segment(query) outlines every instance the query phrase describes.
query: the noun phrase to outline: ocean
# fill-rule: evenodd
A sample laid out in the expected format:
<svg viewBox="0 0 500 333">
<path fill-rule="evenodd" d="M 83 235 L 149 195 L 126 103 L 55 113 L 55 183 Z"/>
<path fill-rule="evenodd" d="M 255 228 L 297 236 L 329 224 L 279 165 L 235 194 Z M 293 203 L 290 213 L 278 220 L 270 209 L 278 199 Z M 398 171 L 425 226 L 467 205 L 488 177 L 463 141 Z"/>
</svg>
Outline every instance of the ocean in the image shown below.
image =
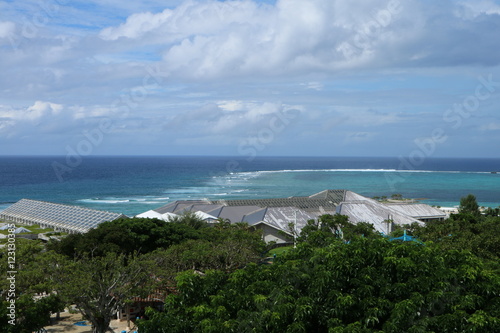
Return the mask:
<svg viewBox="0 0 500 333">
<path fill-rule="evenodd" d="M 120 213 L 132 216 L 176 200 L 197 199 L 236 199 L 269 198 L 310 195 L 326 189 L 347 189 L 368 197 L 400 194 L 407 198 L 418 198 L 431 205 L 453 207 L 459 204 L 460 198 L 471 193 L 476 196 L 481 206 L 500 207 L 500 159 L 481 159 L 429 158 L 418 160 L 411 160 L 398 158 L 360 157 L 259 157 L 251 160 L 240 157 L 204 157 L 156 156 L 112 157 L 90 156 L 73 159 L 66 157 L 5 157 L 0 157 L 0 211 L 19 200 L 25 198 L 74 205 Z"/>
</svg>

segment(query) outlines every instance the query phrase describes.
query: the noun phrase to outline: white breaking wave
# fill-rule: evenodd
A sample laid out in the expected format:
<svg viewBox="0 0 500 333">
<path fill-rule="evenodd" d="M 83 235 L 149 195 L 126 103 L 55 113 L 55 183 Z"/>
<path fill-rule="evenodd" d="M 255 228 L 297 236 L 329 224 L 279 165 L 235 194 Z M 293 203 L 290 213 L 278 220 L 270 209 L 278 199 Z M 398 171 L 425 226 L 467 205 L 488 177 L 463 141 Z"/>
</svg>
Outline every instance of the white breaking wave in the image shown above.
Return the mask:
<svg viewBox="0 0 500 333">
<path fill-rule="evenodd" d="M 371 172 L 390 173 L 394 172 L 401 173 L 449 173 L 480 174 L 489 174 L 492 172 L 468 171 L 444 171 L 422 170 L 391 169 L 300 169 L 296 170 L 292 169 L 286 169 L 282 170 L 273 170 L 257 171 L 233 173 L 229 176 L 242 178 L 245 177 L 253 178 L 263 174 L 284 173 L 295 173 L 318 172 Z"/>
<path fill-rule="evenodd" d="M 82 199 L 78 200 L 79 202 L 90 203 L 96 203 L 109 204 L 128 203 L 131 201 L 129 200 L 118 200 L 104 199 L 95 198 L 91 199 Z"/>
<path fill-rule="evenodd" d="M 168 194 L 172 194 L 176 195 L 181 194 L 198 194 L 207 192 L 211 190 L 211 188 L 207 187 L 193 187 L 191 188 L 177 188 L 165 190 L 164 193 Z"/>
<path fill-rule="evenodd" d="M 156 204 L 170 199 L 169 197 L 161 196 L 163 197 L 149 196 L 143 196 L 145 197 L 140 197 L 118 198 L 111 197 L 99 198 L 95 198 L 79 199 L 78 201 L 80 202 L 92 204 L 135 204 L 133 203 L 140 204 Z"/>
</svg>

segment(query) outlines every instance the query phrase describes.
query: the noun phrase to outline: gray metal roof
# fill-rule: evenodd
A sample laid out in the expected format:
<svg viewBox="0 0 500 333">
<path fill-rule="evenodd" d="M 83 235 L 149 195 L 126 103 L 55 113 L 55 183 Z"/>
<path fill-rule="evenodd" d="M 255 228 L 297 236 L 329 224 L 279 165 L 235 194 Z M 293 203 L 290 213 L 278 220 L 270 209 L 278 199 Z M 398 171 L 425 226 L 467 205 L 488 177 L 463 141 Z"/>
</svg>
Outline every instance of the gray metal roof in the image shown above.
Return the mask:
<svg viewBox="0 0 500 333">
<path fill-rule="evenodd" d="M 271 227 L 285 232 L 291 234 L 289 224 L 292 223 L 296 224 L 296 229 L 299 233 L 308 220 L 316 218 L 316 215 L 305 211 L 295 207 L 262 207 L 254 205 L 244 206 L 223 206 L 219 204 L 208 204 L 204 201 L 179 201 L 155 210 L 158 212 L 168 210 L 175 213 L 181 213 L 187 211 L 195 212 L 201 211 L 216 217 L 229 220 L 232 223 L 245 222 L 252 226 L 264 223 Z"/>
<path fill-rule="evenodd" d="M 446 218 L 448 214 L 438 209 L 426 204 L 418 203 L 416 204 L 386 204 L 386 205 L 399 212 L 413 217 L 418 219 L 433 218 Z"/>
<path fill-rule="evenodd" d="M 334 213 L 337 205 L 345 199 L 346 190 L 325 190 L 310 196 L 298 196 L 285 198 L 253 199 L 225 200 L 183 200 L 170 203 L 154 210 L 162 214 L 166 212 L 178 213 L 184 210 L 191 210 L 190 205 L 217 205 L 218 207 L 235 206 L 241 207 L 246 206 L 250 206 L 263 208 L 266 207 L 294 207 L 317 214 Z M 203 208 L 198 210 L 206 211 Z"/>
<path fill-rule="evenodd" d="M 248 222 L 244 219 L 247 215 L 251 215 L 258 212 L 263 210 L 263 208 L 256 206 L 226 206 L 222 208 L 218 217 L 223 219 L 227 219 L 233 223 L 240 222 Z"/>
<path fill-rule="evenodd" d="M 202 211 L 219 218 L 228 219 L 233 223 L 246 222 L 252 225 L 263 223 L 280 230 L 290 233 L 289 223 L 294 222 L 298 233 L 309 219 L 316 219 L 319 215 L 340 213 L 348 216 L 351 223 L 367 222 L 373 224 L 376 230 L 386 233 L 389 225 L 383 221 L 391 220 L 396 224 L 403 225 L 415 223 L 423 224 L 415 218 L 423 218 L 431 216 L 438 216 L 439 211 L 427 205 L 422 204 L 412 205 L 386 205 L 351 191 L 341 190 L 325 190 L 310 196 L 281 198 L 261 199 L 226 200 L 200 200 L 178 201 L 155 210 L 161 213 L 166 211 L 177 213 L 184 211 Z M 431 213 L 436 215 L 425 215 Z"/>
<path fill-rule="evenodd" d="M 296 207 L 311 212 L 323 213 L 324 212 L 335 212 L 336 207 L 340 202 L 344 201 L 344 197 L 346 192 L 345 190 L 326 190 L 309 196 L 281 198 L 257 199 L 224 200 L 214 201 L 211 203 L 216 203 L 228 206 L 245 206 L 274 207 Z"/>
<path fill-rule="evenodd" d="M 107 221 L 112 221 L 121 217 L 126 217 L 122 214 L 95 210 L 86 208 L 26 199 L 22 199 L 1 212 L 0 219 L 16 223 L 27 224 L 39 224 L 53 228 L 70 232 L 86 232 L 101 223 Z"/>
<path fill-rule="evenodd" d="M 188 200 L 186 201 L 176 201 L 168 204 L 156 209 L 154 209 L 155 211 L 161 214 L 168 213 L 166 212 L 173 213 L 180 212 L 193 205 L 198 204 L 202 205 L 203 204 L 209 204 L 211 203 L 203 200 Z"/>
<path fill-rule="evenodd" d="M 271 207 L 273 208 L 268 208 L 265 216 L 263 220 L 265 222 L 269 225 L 276 227 L 274 228 L 280 229 L 288 233 L 291 233 L 290 227 L 290 223 L 293 223 L 296 232 L 300 233 L 300 230 L 306 225 L 308 220 L 314 219 L 318 218 L 316 216 L 307 212 L 303 210 L 298 209 L 294 207 Z"/>
<path fill-rule="evenodd" d="M 268 208 L 261 208 L 257 210 L 248 214 L 247 214 L 243 217 L 243 221 L 248 223 L 249 225 L 253 225 L 259 222 L 264 220 L 264 216 L 265 217 L 268 210 Z"/>
<path fill-rule="evenodd" d="M 245 222 L 251 225 L 255 225 L 263 223 L 290 234 L 289 225 L 291 222 L 295 223 L 297 231 L 301 230 L 308 220 L 317 218 L 317 216 L 329 213 L 334 215 L 337 205 L 345 199 L 346 190 L 325 190 L 309 196 L 299 196 L 284 198 L 256 199 L 224 200 L 194 200 L 176 201 L 154 210 L 162 214 L 167 212 L 179 214 L 186 211 L 201 211 L 219 218 L 227 219 L 233 223 L 241 222 Z"/>
<path fill-rule="evenodd" d="M 353 192 L 348 191 L 346 194 L 346 201 L 340 204 L 337 209 L 337 213 L 348 216 L 350 222 L 356 224 L 362 222 L 366 222 L 373 225 L 378 232 L 388 233 L 388 225 L 386 221 L 390 220 L 394 223 L 400 225 L 405 225 L 415 223 L 422 224 L 424 223 L 410 216 L 392 208 L 391 206 L 383 204 L 375 200 L 367 198 Z"/>
<path fill-rule="evenodd" d="M 218 205 L 211 205 L 213 206 L 205 211 L 208 214 L 215 216 L 219 216 L 224 206 Z"/>
</svg>

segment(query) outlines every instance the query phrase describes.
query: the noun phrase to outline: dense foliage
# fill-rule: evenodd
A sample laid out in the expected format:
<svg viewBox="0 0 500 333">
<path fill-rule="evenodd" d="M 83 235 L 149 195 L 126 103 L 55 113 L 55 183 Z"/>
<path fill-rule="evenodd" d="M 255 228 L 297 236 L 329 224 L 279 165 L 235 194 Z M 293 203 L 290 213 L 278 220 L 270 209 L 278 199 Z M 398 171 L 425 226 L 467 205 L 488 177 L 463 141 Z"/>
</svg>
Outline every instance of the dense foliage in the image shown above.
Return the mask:
<svg viewBox="0 0 500 333">
<path fill-rule="evenodd" d="M 215 227 L 202 229 L 202 239 L 188 240 L 180 244 L 172 246 L 166 249 L 160 249 L 144 257 L 152 260 L 155 264 L 154 274 L 168 284 L 172 282 L 177 273 L 187 270 L 192 270 L 202 272 L 213 269 L 229 272 L 245 266 L 246 264 L 260 261 L 266 248 L 265 244 L 262 240 L 260 233 L 250 230 L 246 224 L 237 224 L 233 225 L 225 222 L 221 222 Z"/>
<path fill-rule="evenodd" d="M 427 242 L 429 246 L 433 246 L 445 250 L 468 250 L 484 260 L 486 264 L 500 270 L 500 217 L 496 214 L 492 214 L 496 209 L 487 210 L 488 214 L 483 215 L 478 213 L 478 206 L 475 197 L 469 195 L 461 200 L 460 212 L 457 214 L 452 214 L 448 220 L 428 222 L 424 227 L 413 226 L 413 234 Z"/>
<path fill-rule="evenodd" d="M 69 304 L 75 304 L 83 317 L 90 321 L 95 333 L 103 333 L 107 331 L 112 318 L 133 296 L 146 295 L 150 290 L 149 286 L 151 279 L 150 273 L 151 267 L 150 263 L 132 255 L 117 254 L 110 252 L 106 256 L 98 257 L 83 257 L 78 260 L 60 260 L 58 268 L 53 272 L 56 280 L 54 288 L 61 297 Z"/>
<path fill-rule="evenodd" d="M 203 275 L 186 272 L 177 277 L 179 295 L 172 295 L 167 298 L 165 313 L 150 311 L 151 320 L 141 322 L 140 328 L 143 333 L 178 332 L 399 332 L 491 332 L 500 330 L 500 279 L 486 269 L 479 259 L 466 252 L 454 251 L 443 252 L 438 249 L 414 243 L 396 244 L 384 239 L 357 238 L 349 244 L 339 241 L 320 248 L 302 244 L 272 265 L 250 265 L 231 274 L 215 271 Z"/>
<path fill-rule="evenodd" d="M 0 282 L 0 292 L 2 300 L 0 304 L 0 331 L 12 333 L 30 333 L 38 330 L 50 323 L 50 314 L 55 313 L 64 309 L 64 304 L 61 298 L 54 293 L 54 282 L 52 272 L 55 267 L 57 255 L 51 252 L 46 252 L 43 245 L 38 242 L 17 238 L 12 248 L 13 254 L 9 253 L 9 248 L 3 248 L 0 254 L 0 268 L 7 275 Z M 38 293 L 49 295 L 46 297 L 36 299 L 32 296 Z M 8 257 L 15 258 L 15 264 L 9 264 Z"/>
<path fill-rule="evenodd" d="M 16 277 L 16 325 L 8 324 L 7 303 L 2 304 L 0 326 L 0 332 L 31 332 L 49 324 L 50 313 L 62 310 L 64 304 L 75 304 L 84 317 L 92 323 L 93 331 L 99 333 L 107 331 L 111 319 L 126 302 L 136 296 L 147 296 L 154 288 L 175 285 L 174 278 L 176 274 L 187 269 L 209 270 L 218 269 L 229 272 L 252 262 L 258 262 L 266 248 L 260 234 L 244 224 L 232 225 L 223 220 L 213 228 L 191 214 L 187 214 L 170 223 L 154 219 L 123 219 L 104 223 L 85 234 L 70 235 L 59 242 L 52 242 L 45 247 L 38 242 L 18 241 L 17 255 L 20 260 L 16 263 L 19 273 Z M 2 280 L 0 284 L 3 295 L 8 291 L 8 280 Z M 44 293 L 53 295 L 35 300 L 34 295 Z M 2 268 L 8 272 L 7 260 L 2 260 Z"/>
<path fill-rule="evenodd" d="M 322 215 L 317 221 L 310 221 L 298 238 L 298 246 L 277 259 L 273 265 L 250 264 L 232 273 L 216 270 L 208 271 L 203 274 L 189 270 L 177 276 L 178 294 L 167 297 L 164 312 L 149 311 L 150 319 L 140 322 L 141 332 L 149 333 L 170 332 L 491 332 L 500 331 L 500 276 L 497 269 L 500 240 L 500 218 L 493 213 L 481 215 L 474 195 L 461 199 L 460 213 L 445 221 L 429 222 L 426 227 L 414 226 L 408 230 L 427 242 L 391 242 L 374 231 L 372 225 L 361 223 L 356 225 L 350 224 L 345 216 Z"/>
<path fill-rule="evenodd" d="M 369 238 L 382 238 L 380 234 L 375 232 L 373 225 L 368 223 L 362 222 L 355 225 L 349 222 L 347 216 L 337 214 L 333 215 L 326 214 L 319 216 L 318 220 L 309 220 L 306 226 L 303 227 L 298 240 L 299 242 L 306 243 L 312 246 L 320 247 L 325 246 L 336 240 L 341 239 L 347 242 L 351 239 L 361 236 Z"/>
<path fill-rule="evenodd" d="M 110 252 L 131 254 L 136 252 L 143 253 L 148 253 L 160 248 L 166 248 L 175 244 L 178 244 L 188 239 L 199 239 L 201 236 L 197 229 L 185 223 L 169 223 L 156 219 L 133 218 L 129 219 L 121 219 L 110 222 L 106 222 L 84 234 L 72 234 L 60 241 L 53 241 L 48 247 L 71 258 L 77 256 L 84 254 L 90 254 L 93 256 L 103 256 Z"/>
<path fill-rule="evenodd" d="M 33 332 L 48 324 L 50 314 L 61 310 L 64 305 L 75 304 L 87 320 L 92 323 L 94 332 L 105 332 L 114 313 L 133 297 L 147 295 L 155 288 L 178 289 L 167 297 L 164 311 L 148 310 L 148 319 L 139 321 L 141 333 L 182 332 L 438 332 L 500 332 L 500 219 L 497 209 L 488 209 L 482 215 L 473 195 L 462 198 L 459 212 L 445 221 L 428 222 L 425 227 L 414 225 L 406 230 L 424 242 L 392 242 L 375 232 L 372 225 L 365 223 L 351 224 L 344 215 L 324 215 L 308 223 L 296 238 L 298 245 L 275 258 L 273 265 L 262 259 L 268 249 L 260 234 L 245 224 L 233 224 L 223 220 L 211 228 L 190 213 L 169 223 L 153 219 L 125 219 L 104 223 L 87 234 L 70 236 L 46 246 L 36 241 L 16 240 L 16 326 L 9 324 L 6 295 L 9 290 L 9 280 L 0 281 L 2 299 L 0 313 L 0 332 Z M 0 265 L 4 271 L 9 271 L 4 248 Z M 51 296 L 38 298 L 32 296 L 41 293 Z"/>
</svg>

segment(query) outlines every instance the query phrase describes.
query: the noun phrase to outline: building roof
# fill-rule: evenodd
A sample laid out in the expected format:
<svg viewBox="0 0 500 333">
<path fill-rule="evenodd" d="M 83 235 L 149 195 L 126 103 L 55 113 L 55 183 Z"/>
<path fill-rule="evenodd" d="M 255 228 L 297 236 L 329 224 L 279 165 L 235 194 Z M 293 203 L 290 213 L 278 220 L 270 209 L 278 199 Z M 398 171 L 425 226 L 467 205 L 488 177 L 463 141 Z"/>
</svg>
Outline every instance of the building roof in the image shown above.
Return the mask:
<svg viewBox="0 0 500 333">
<path fill-rule="evenodd" d="M 23 199 L 3 210 L 0 214 L 0 219 L 16 223 L 29 224 L 38 224 L 68 232 L 86 232 L 101 223 L 107 221 L 112 221 L 121 217 L 126 217 L 123 214 L 101 211 L 75 206 L 66 205 L 26 199 Z"/>
<path fill-rule="evenodd" d="M 217 220 L 217 217 L 214 216 L 206 213 L 202 211 L 197 211 L 194 213 L 196 217 L 202 220 L 207 221 L 213 220 Z"/>
<path fill-rule="evenodd" d="M 336 212 L 342 215 L 348 216 L 350 222 L 356 224 L 362 222 L 366 222 L 372 224 L 378 232 L 389 233 L 387 221 L 391 220 L 393 224 L 406 225 L 414 223 L 422 224 L 424 223 L 409 215 L 392 208 L 392 205 L 386 205 L 372 199 L 360 195 L 351 191 L 347 191 L 345 198 L 347 199 L 339 205 Z"/>
<path fill-rule="evenodd" d="M 357 201 L 355 202 L 345 202 L 340 204 L 337 210 L 338 214 L 349 216 L 349 222 L 356 224 L 362 222 L 366 222 L 372 224 L 377 231 L 384 233 L 388 233 L 387 221 L 391 220 L 394 223 L 400 225 L 405 225 L 415 223 L 422 224 L 422 222 L 410 216 L 394 211 L 382 204 L 378 204 L 368 201 Z"/>
<path fill-rule="evenodd" d="M 285 198 L 253 199 L 223 200 L 189 200 L 173 202 L 154 210 L 161 214 L 168 212 L 180 214 L 184 210 L 193 211 L 194 208 L 212 215 L 218 215 L 222 213 L 215 210 L 223 210 L 227 207 L 253 207 L 257 208 L 274 207 L 295 207 L 319 215 L 327 213 L 334 213 L 337 205 L 345 199 L 346 190 L 325 190 L 310 196 L 297 196 Z M 240 208 L 237 211 L 242 209 Z"/>
<path fill-rule="evenodd" d="M 173 218 L 177 217 L 179 215 L 167 212 L 162 214 L 161 214 L 153 210 L 150 210 L 135 216 L 141 218 L 144 218 L 157 219 L 165 221 L 169 221 Z"/>
<path fill-rule="evenodd" d="M 318 218 L 316 216 L 303 210 L 298 209 L 294 207 L 272 207 L 268 208 L 263 220 L 267 224 L 276 228 L 284 231 L 290 234 L 294 231 L 299 233 L 306 224 L 308 220 L 314 219 Z M 293 222 L 293 226 L 288 225 Z M 292 227 L 296 230 L 291 230 Z"/>
<path fill-rule="evenodd" d="M 333 214 L 337 213 L 348 216 L 351 223 L 367 222 L 373 224 L 376 230 L 385 233 L 390 231 L 387 221 L 400 225 L 405 225 L 414 223 L 423 224 L 419 219 L 442 217 L 447 216 L 443 212 L 425 204 L 384 204 L 351 191 L 343 190 L 325 190 L 309 196 L 265 199 L 217 200 L 199 200 L 177 201 L 156 209 L 160 213 L 169 212 L 179 214 L 186 211 L 200 211 L 218 218 L 228 219 L 233 223 L 246 222 L 250 225 L 264 224 L 291 234 L 289 223 L 294 223 L 298 233 L 309 219 L 314 219 L 323 214 Z"/>
<path fill-rule="evenodd" d="M 419 203 L 403 204 L 399 204 L 391 203 L 386 205 L 399 212 L 413 217 L 418 219 L 441 218 L 446 218 L 447 214 L 441 210 L 433 207 L 426 204 Z"/>
<path fill-rule="evenodd" d="M 274 207 L 296 207 L 305 211 L 321 213 L 334 212 L 337 205 L 344 200 L 346 190 L 325 190 L 310 196 L 299 196 L 284 198 L 254 199 L 226 200 L 220 200 L 212 202 L 227 206 L 245 206 Z"/>
<path fill-rule="evenodd" d="M 219 202 L 210 204 L 205 201 L 193 200 L 191 201 L 179 201 L 163 206 L 156 210 L 157 214 L 160 212 L 169 212 L 181 214 L 187 211 L 193 212 L 197 214 L 204 213 L 216 219 L 221 219 L 228 220 L 232 223 L 245 222 L 251 226 L 255 226 L 263 223 L 271 227 L 285 232 L 291 234 L 289 223 L 295 223 L 295 227 L 298 231 L 306 224 L 308 220 L 316 218 L 314 214 L 305 211 L 296 207 L 262 207 L 257 205 L 223 205 Z M 249 200 L 249 203 L 258 203 L 254 200 Z M 235 200 L 230 203 L 235 204 Z M 242 200 L 237 201 L 242 203 Z"/>
<path fill-rule="evenodd" d="M 27 233 L 32 231 L 23 227 L 19 227 L 17 228 L 16 228 L 14 232 L 15 234 L 22 233 Z"/>
<path fill-rule="evenodd" d="M 168 213 L 166 212 L 180 214 L 184 211 L 192 211 L 192 206 L 196 205 L 201 208 L 198 210 L 205 211 L 202 206 L 213 207 L 213 205 L 210 201 L 202 200 L 179 200 L 181 201 L 176 201 L 163 206 L 154 210 L 161 214 Z"/>
</svg>

